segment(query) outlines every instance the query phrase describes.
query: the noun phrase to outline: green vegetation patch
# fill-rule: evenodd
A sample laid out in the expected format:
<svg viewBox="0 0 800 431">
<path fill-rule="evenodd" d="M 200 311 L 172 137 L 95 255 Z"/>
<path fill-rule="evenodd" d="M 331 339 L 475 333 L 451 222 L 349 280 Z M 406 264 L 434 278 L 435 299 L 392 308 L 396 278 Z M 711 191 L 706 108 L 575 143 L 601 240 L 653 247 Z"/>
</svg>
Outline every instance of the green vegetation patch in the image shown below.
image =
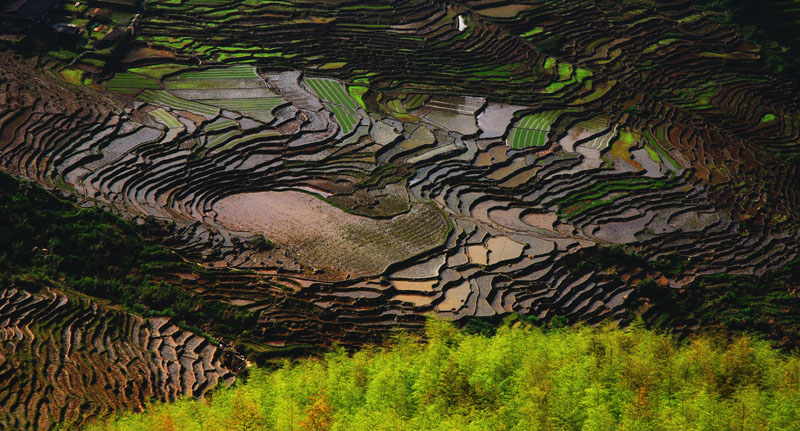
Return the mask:
<svg viewBox="0 0 800 431">
<path fill-rule="evenodd" d="M 161 79 L 165 75 L 177 72 L 181 70 L 186 69 L 186 65 L 174 64 L 160 64 L 158 65 L 147 66 L 128 69 L 128 72 L 130 72 L 156 79 Z"/>
<path fill-rule="evenodd" d="M 126 72 L 115 74 L 111 79 L 103 83 L 102 86 L 109 91 L 120 94 L 135 94 L 144 89 L 159 89 L 160 87 L 158 80 L 149 77 L 134 73 Z"/>
<path fill-rule="evenodd" d="M 410 111 L 420 108 L 425 102 L 429 96 L 425 94 L 413 94 L 409 95 L 408 99 L 405 104 L 405 110 Z"/>
<path fill-rule="evenodd" d="M 584 79 L 593 75 L 593 74 L 590 70 L 582 68 L 577 68 L 575 72 L 577 82 L 583 82 Z"/>
<path fill-rule="evenodd" d="M 212 148 L 217 152 L 229 149 L 234 147 L 238 145 L 249 143 L 255 141 L 281 136 L 280 133 L 272 131 L 265 131 L 259 133 L 243 136 L 237 138 L 231 139 L 221 146 L 216 147 Z M 235 133 L 233 136 L 237 136 L 239 134 Z M 217 145 L 215 144 L 211 144 L 210 146 Z"/>
<path fill-rule="evenodd" d="M 326 105 L 333 113 L 337 122 L 341 127 L 343 133 L 348 133 L 354 129 L 359 122 L 359 117 L 357 113 L 358 103 L 342 86 L 339 82 L 331 79 L 319 78 L 306 78 L 305 81 L 311 88 L 314 92 Z"/>
<path fill-rule="evenodd" d="M 670 168 L 671 166 L 675 172 L 681 169 L 680 165 L 659 142 L 659 139 L 655 138 L 649 131 L 645 132 L 645 136 L 649 142 L 650 146 L 646 146 L 649 154 L 652 151 L 656 153 L 660 156 L 659 159 L 663 158 L 669 162 Z"/>
<path fill-rule="evenodd" d="M 522 117 L 511 129 L 507 139 L 507 145 L 515 149 L 519 148 L 538 147 L 544 145 L 547 141 L 547 135 L 551 125 L 563 111 L 558 110 L 554 111 L 546 111 Z"/>
<path fill-rule="evenodd" d="M 334 117 L 337 122 L 341 127 L 343 133 L 348 133 L 353 130 L 358 123 L 358 118 L 355 114 L 343 107 L 339 105 L 333 104 L 327 104 L 329 109 L 334 113 Z"/>
<path fill-rule="evenodd" d="M 358 104 L 361 108 L 365 110 L 367 109 L 364 101 L 364 97 L 369 90 L 369 87 L 359 86 L 348 86 L 347 88 L 349 94 Z"/>
<path fill-rule="evenodd" d="M 562 80 L 566 80 L 570 78 L 572 76 L 573 68 L 572 64 L 568 63 L 558 63 L 558 70 L 559 78 Z"/>
<path fill-rule="evenodd" d="M 212 131 L 221 130 L 233 127 L 237 127 L 239 125 L 236 121 L 225 118 L 219 118 L 213 122 L 206 124 L 204 130 L 208 132 L 208 131 Z"/>
<path fill-rule="evenodd" d="M 704 335 L 679 344 L 674 338 L 636 327 L 624 331 L 608 326 L 598 329 L 582 328 L 545 331 L 522 324 L 501 327 L 493 337 L 462 332 L 446 322 L 430 321 L 426 329 L 426 343 L 412 336 L 400 336 L 384 347 L 366 348 L 352 355 L 338 349 L 320 358 L 285 364 L 276 370 L 251 369 L 246 382 L 217 390 L 209 400 L 182 399 L 172 404 L 152 404 L 139 414 L 131 413 L 89 426 L 89 430 L 150 431 L 168 422 L 171 430 L 221 429 L 310 430 L 595 430 L 635 429 L 650 430 L 795 429 L 800 426 L 800 359 L 795 355 L 787 357 L 772 349 L 768 343 L 747 337 L 728 339 Z"/>
<path fill-rule="evenodd" d="M 559 203 L 558 213 L 560 217 L 571 218 L 579 215 L 589 210 L 601 206 L 612 205 L 616 200 L 649 191 L 658 191 L 679 185 L 680 177 L 673 177 L 665 179 L 657 179 L 645 177 L 627 177 L 625 178 L 608 178 L 601 182 L 594 183 L 591 187 L 575 190 L 565 196 Z"/>
<path fill-rule="evenodd" d="M 163 90 L 145 90 L 139 95 L 139 99 L 146 102 L 161 104 L 169 106 L 176 109 L 180 109 L 208 115 L 216 115 L 220 111 L 215 107 L 180 98 L 177 97 Z"/>
<path fill-rule="evenodd" d="M 259 78 L 253 66 L 242 65 L 225 68 L 215 68 L 202 71 L 198 71 L 186 72 L 179 75 L 180 79 L 200 80 L 215 79 L 236 79 Z"/>
<path fill-rule="evenodd" d="M 317 78 L 306 78 L 305 80 L 321 100 L 331 103 L 335 103 L 354 111 L 357 109 L 357 103 L 344 89 L 337 81 L 331 79 Z"/>
<path fill-rule="evenodd" d="M 163 108 L 159 108 L 150 112 L 157 120 L 164 124 L 169 128 L 182 128 L 184 127 L 177 119 L 163 109 Z"/>
<path fill-rule="evenodd" d="M 212 135 L 207 135 L 207 148 L 213 148 L 219 145 L 235 138 L 242 133 L 238 130 L 229 130 L 220 134 Z"/>
<path fill-rule="evenodd" d="M 545 30 L 541 27 L 534 27 L 533 29 L 527 32 L 520 34 L 520 37 L 524 38 L 536 35 L 537 34 L 541 33 Z"/>
<path fill-rule="evenodd" d="M 645 145 L 644 147 L 648 154 L 651 159 L 655 162 L 660 164 L 661 163 L 661 159 L 656 151 L 652 149 L 649 145 Z"/>
<path fill-rule="evenodd" d="M 348 63 L 344 62 L 330 62 L 320 66 L 319 69 L 326 70 L 339 69 L 343 67 Z"/>
<path fill-rule="evenodd" d="M 256 81 L 249 77 L 247 82 L 240 79 L 168 79 L 164 81 L 165 88 L 169 90 L 190 90 L 213 89 L 222 89 L 241 88 L 244 83 L 251 81 L 246 88 L 262 88 L 253 82 Z"/>
<path fill-rule="evenodd" d="M 86 72 L 79 69 L 67 68 L 59 72 L 59 75 L 67 82 L 74 85 L 83 85 L 84 79 Z"/>
</svg>

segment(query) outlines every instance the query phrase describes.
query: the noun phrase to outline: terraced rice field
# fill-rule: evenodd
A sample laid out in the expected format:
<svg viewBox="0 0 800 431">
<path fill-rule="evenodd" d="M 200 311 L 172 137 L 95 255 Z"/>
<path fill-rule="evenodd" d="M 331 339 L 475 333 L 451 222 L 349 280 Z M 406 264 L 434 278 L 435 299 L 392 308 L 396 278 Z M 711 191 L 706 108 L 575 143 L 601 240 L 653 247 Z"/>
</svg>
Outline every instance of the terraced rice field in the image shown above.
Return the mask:
<svg viewBox="0 0 800 431">
<path fill-rule="evenodd" d="M 710 274 L 765 274 L 798 256 L 800 214 L 795 186 L 800 180 L 796 159 L 800 153 L 800 98 L 788 82 L 765 71 L 758 47 L 679 0 L 640 8 L 613 2 L 545 2 L 532 7 L 513 7 L 492 2 L 452 4 L 411 1 L 393 4 L 150 0 L 122 57 L 104 74 L 83 73 L 100 83 L 75 89 L 36 68 L 62 69 L 57 60 L 2 58 L 0 82 L 0 168 L 134 220 L 158 220 L 172 227 L 170 247 L 207 267 L 237 269 L 208 282 L 183 274 L 162 275 L 200 296 L 242 304 L 258 316 L 247 349 L 277 356 L 335 342 L 350 346 L 377 339 L 397 329 L 419 329 L 428 313 L 455 320 L 520 313 L 546 320 L 561 316 L 571 321 L 627 320 L 631 310 L 653 304 L 640 287 L 646 278 L 665 293 L 690 289 L 695 278 Z M 73 415 L 55 410 L 16 384 L 1 399 L 26 400 L 0 412 L 0 424 L 24 427 Z M 667 257 L 680 263 L 681 272 L 624 272 L 624 267 L 598 268 L 587 262 L 611 245 L 623 246 L 638 259 L 653 263 Z M 163 398 L 191 391 L 177 384 L 135 392 Z M 183 382 L 184 372 L 168 368 L 151 381 Z M 689 318 L 674 325 L 687 332 L 703 323 Z M 111 406 L 134 405 L 145 395 L 133 395 Z M 53 344 L 61 342 L 67 323 L 54 329 Z M 147 78 L 144 69 L 164 66 L 157 78 Z M 120 370 L 107 379 L 112 388 L 123 380 Z M 36 338 L 16 338 L 18 345 L 35 346 Z M 0 306 L 0 323 L 16 313 Z M 151 349 L 131 340 L 132 352 Z M 11 351 L 6 363 L 22 364 Z"/>
<path fill-rule="evenodd" d="M 600 151 L 602 151 L 609 147 L 611 142 L 617 137 L 617 132 L 615 128 L 614 130 L 610 130 L 604 133 L 599 136 L 584 143 L 586 147 Z"/>
<path fill-rule="evenodd" d="M 125 72 L 127 73 L 123 73 L 117 74 L 111 79 L 107 81 L 102 86 L 109 91 L 116 93 L 131 95 L 136 95 L 141 89 L 159 89 L 160 86 L 157 80 L 138 74 Z"/>
<path fill-rule="evenodd" d="M 158 108 L 150 112 L 154 117 L 169 128 L 183 128 L 183 125 L 176 119 L 162 108 Z"/>
<path fill-rule="evenodd" d="M 165 105 L 172 108 L 184 110 L 207 115 L 215 115 L 219 112 L 215 107 L 199 103 L 194 102 L 176 97 L 166 91 L 160 90 L 145 90 L 138 96 L 140 100 L 156 104 Z"/>
<path fill-rule="evenodd" d="M 59 292 L 48 290 L 34 294 L 13 289 L 3 289 L 0 293 L 0 309 L 3 319 L 0 329 L 0 375 L 5 383 L 0 386 L 0 398 L 3 404 L 0 425 L 5 429 L 46 429 L 58 423 L 63 427 L 78 427 L 94 416 L 113 412 L 119 409 L 141 409 L 152 396 L 172 400 L 184 395 L 199 396 L 222 380 L 233 381 L 233 375 L 220 364 L 220 350 L 205 339 L 177 327 L 167 318 L 143 318 L 100 306 L 89 301 L 67 297 Z"/>
<path fill-rule="evenodd" d="M 167 90 L 143 92 L 138 99 L 149 102 L 165 104 L 175 109 L 182 109 L 208 115 L 214 115 L 214 107 L 230 111 L 237 111 L 253 119 L 268 123 L 274 119 L 272 111 L 287 101 L 266 87 L 264 80 L 255 73 L 253 67 L 232 66 L 232 67 L 182 73 L 164 80 L 163 85 Z"/>
<path fill-rule="evenodd" d="M 242 65 L 240 66 L 233 66 L 225 68 L 210 69 L 206 70 L 181 73 L 178 78 L 182 80 L 189 80 L 234 79 L 248 79 L 259 78 L 253 66 Z"/>
<path fill-rule="evenodd" d="M 541 147 L 547 142 L 547 135 L 550 128 L 562 111 L 551 111 L 535 114 L 527 115 L 522 118 L 511 128 L 507 143 L 513 148 Z"/>
<path fill-rule="evenodd" d="M 442 245 L 446 238 L 449 228 L 447 221 L 434 207 L 421 203 L 417 204 L 406 214 L 399 215 L 389 220 L 378 222 L 368 217 L 351 215 L 311 195 L 295 191 L 266 192 L 238 194 L 227 197 L 213 204 L 216 219 L 221 226 L 236 231 L 261 233 L 292 252 L 298 254 L 297 260 L 316 267 L 328 267 L 345 271 L 356 277 L 380 275 L 390 264 L 408 259 Z"/>
<path fill-rule="evenodd" d="M 241 98 L 219 99 L 202 99 L 201 102 L 205 104 L 213 105 L 224 109 L 243 112 L 252 111 L 270 111 L 274 108 L 282 103 L 284 101 L 279 97 L 267 97 L 265 98 Z"/>
<path fill-rule="evenodd" d="M 329 79 L 315 78 L 306 78 L 305 81 L 313 90 L 320 100 L 326 103 L 329 108 L 333 113 L 336 120 L 340 125 L 344 134 L 351 132 L 358 123 L 359 117 L 357 113 L 358 105 L 337 81 Z"/>
</svg>

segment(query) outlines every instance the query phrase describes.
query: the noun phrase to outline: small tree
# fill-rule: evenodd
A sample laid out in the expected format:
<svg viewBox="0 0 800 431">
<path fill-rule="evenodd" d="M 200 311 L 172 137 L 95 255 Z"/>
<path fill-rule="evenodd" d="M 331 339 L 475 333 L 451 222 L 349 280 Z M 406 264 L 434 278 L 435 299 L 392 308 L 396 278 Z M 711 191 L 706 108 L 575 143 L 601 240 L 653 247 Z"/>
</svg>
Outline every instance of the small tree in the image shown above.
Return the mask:
<svg viewBox="0 0 800 431">
<path fill-rule="evenodd" d="M 271 250 L 275 247 L 273 243 L 262 235 L 258 235 L 251 239 L 250 243 L 256 251 L 266 251 Z"/>
<path fill-rule="evenodd" d="M 333 422 L 333 406 L 331 405 L 326 392 L 323 390 L 316 396 L 311 398 L 310 403 L 304 410 L 306 417 L 300 424 L 303 430 L 310 431 L 329 431 Z"/>
</svg>

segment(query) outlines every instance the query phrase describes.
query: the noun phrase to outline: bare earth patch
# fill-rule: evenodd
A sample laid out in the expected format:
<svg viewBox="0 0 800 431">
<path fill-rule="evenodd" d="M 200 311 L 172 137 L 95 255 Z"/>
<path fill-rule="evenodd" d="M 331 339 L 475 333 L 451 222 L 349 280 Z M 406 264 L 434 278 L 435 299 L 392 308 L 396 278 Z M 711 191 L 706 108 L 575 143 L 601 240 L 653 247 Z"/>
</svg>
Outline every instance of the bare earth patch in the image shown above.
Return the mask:
<svg viewBox="0 0 800 431">
<path fill-rule="evenodd" d="M 449 228 L 449 223 L 445 216 L 432 205 L 424 203 L 414 203 L 410 211 L 392 218 L 378 220 L 347 213 L 309 194 L 296 191 L 268 191 L 263 192 L 235 194 L 222 199 L 215 204 L 216 220 L 221 227 L 236 231 L 260 233 L 290 251 L 297 260 L 312 266 L 326 266 L 348 272 L 352 277 L 376 275 L 384 271 L 388 265 L 409 259 L 443 244 Z"/>
</svg>

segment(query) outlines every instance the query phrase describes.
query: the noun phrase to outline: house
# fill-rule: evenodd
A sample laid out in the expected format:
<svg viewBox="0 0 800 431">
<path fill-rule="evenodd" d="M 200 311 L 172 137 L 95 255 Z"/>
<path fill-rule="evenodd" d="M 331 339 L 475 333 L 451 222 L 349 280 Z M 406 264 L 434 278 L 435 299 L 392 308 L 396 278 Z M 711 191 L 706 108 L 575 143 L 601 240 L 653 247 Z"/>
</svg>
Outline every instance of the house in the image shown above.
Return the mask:
<svg viewBox="0 0 800 431">
<path fill-rule="evenodd" d="M 51 28 L 59 35 L 66 38 L 76 38 L 80 33 L 81 29 L 75 25 L 59 22 L 52 25 Z"/>
<path fill-rule="evenodd" d="M 49 21 L 61 0 L 11 0 L 0 6 L 0 32 L 7 33 L 27 33 L 41 24 L 45 24 Z"/>
</svg>

